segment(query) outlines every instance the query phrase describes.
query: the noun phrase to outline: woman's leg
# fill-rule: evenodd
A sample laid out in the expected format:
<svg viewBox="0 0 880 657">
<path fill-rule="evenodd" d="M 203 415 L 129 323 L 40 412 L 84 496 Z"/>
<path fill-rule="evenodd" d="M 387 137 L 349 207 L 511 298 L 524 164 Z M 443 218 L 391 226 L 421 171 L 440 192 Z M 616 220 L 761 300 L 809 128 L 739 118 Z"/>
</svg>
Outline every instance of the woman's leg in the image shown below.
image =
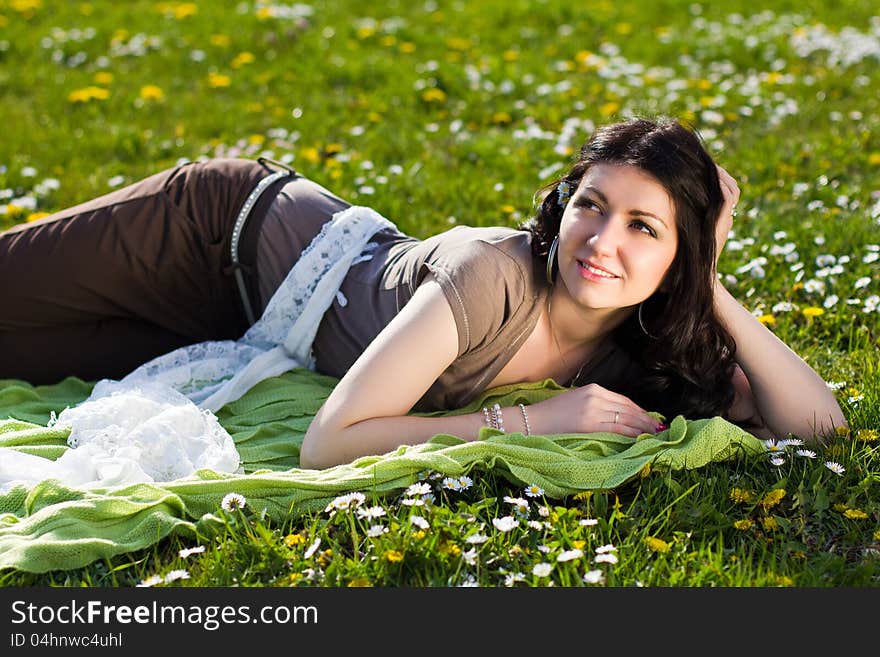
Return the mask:
<svg viewBox="0 0 880 657">
<path fill-rule="evenodd" d="M 35 384 L 53 383 L 71 375 L 85 379 L 120 378 L 143 362 L 180 346 L 210 339 L 236 339 L 247 327 L 228 267 L 230 230 L 240 207 L 256 182 L 270 171 L 262 165 L 250 160 L 214 160 L 187 164 L 155 174 L 135 184 L 29 224 L 0 233 L 0 355 L 0 378 L 21 378 Z"/>
</svg>

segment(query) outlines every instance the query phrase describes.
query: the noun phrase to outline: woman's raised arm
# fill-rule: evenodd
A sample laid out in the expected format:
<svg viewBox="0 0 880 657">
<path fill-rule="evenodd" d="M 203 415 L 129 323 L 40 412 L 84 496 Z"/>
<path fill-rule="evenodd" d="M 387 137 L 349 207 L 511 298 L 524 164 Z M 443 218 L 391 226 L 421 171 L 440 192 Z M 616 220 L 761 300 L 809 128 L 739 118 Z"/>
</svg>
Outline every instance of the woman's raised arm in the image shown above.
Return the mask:
<svg viewBox="0 0 880 657">
<path fill-rule="evenodd" d="M 743 381 L 741 376 L 734 376 L 738 409 L 756 409 L 763 428 L 755 434 L 764 437 L 783 438 L 790 433 L 809 441 L 847 424 L 845 417 L 833 394 L 820 376 L 802 359 L 737 301 L 716 278 L 714 290 L 714 311 L 737 343 L 736 360 L 748 381 Z M 734 178 L 719 165 L 718 171 L 724 203 L 716 228 L 716 263 L 725 245 L 733 220 L 733 211 L 741 193 Z"/>
</svg>

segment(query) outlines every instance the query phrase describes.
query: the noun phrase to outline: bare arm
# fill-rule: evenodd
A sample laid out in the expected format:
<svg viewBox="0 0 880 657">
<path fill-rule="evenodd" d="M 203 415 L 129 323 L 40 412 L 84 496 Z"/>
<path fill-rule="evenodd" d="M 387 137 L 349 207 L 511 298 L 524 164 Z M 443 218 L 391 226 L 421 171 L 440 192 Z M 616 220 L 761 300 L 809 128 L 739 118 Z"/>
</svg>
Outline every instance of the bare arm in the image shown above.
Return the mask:
<svg viewBox="0 0 880 657">
<path fill-rule="evenodd" d="M 469 440 L 475 439 L 484 423 L 482 413 L 437 417 L 419 417 L 406 415 L 458 354 L 458 335 L 452 311 L 439 285 L 428 275 L 407 304 L 380 333 L 338 383 L 313 420 L 303 440 L 300 457 L 301 467 L 320 468 L 350 461 L 359 456 L 386 453 L 403 444 L 420 444 L 439 433 L 449 433 Z"/>
<path fill-rule="evenodd" d="M 737 403 L 741 409 L 753 406 L 759 415 L 758 419 L 767 429 L 754 432 L 763 437 L 784 438 L 789 432 L 809 441 L 833 431 L 835 427 L 848 425 L 844 415 L 833 394 L 824 381 L 811 367 L 733 298 L 720 282 L 715 283 L 715 307 L 717 315 L 736 341 L 737 346 L 736 359 L 747 380 L 734 381 L 737 392 Z M 732 409 L 731 416 L 738 412 Z"/>
</svg>

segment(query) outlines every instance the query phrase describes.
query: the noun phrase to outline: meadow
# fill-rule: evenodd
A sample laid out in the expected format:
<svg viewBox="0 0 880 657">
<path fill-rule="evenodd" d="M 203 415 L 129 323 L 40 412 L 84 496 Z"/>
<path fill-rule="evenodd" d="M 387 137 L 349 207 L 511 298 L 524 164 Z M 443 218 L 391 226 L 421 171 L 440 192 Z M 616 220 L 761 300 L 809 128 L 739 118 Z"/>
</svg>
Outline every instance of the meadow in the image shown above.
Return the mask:
<svg viewBox="0 0 880 657">
<path fill-rule="evenodd" d="M 535 193 L 564 167 L 595 126 L 631 115 L 672 115 L 697 127 L 714 158 L 737 179 L 743 192 L 737 218 L 719 265 L 727 287 L 743 304 L 822 375 L 850 421 L 822 447 L 809 449 L 783 435 L 762 454 L 677 472 L 650 472 L 616 489 L 551 500 L 542 490 L 477 470 L 455 480 L 426 473 L 423 481 L 377 505 L 355 490 L 319 511 L 272 524 L 238 496 L 223 500 L 224 531 L 196 542 L 171 536 L 151 548 L 69 571 L 0 573 L 2 586 L 359 586 L 872 587 L 880 584 L 880 380 L 878 352 L 880 269 L 880 10 L 868 2 L 750 2 L 493 0 L 463 1 L 213 2 L 0 0 L 0 228 L 32 221 L 184 161 L 215 157 L 270 157 L 288 164 L 354 203 L 373 206 L 411 236 L 424 237 L 455 225 L 516 225 L 533 211 Z"/>
</svg>

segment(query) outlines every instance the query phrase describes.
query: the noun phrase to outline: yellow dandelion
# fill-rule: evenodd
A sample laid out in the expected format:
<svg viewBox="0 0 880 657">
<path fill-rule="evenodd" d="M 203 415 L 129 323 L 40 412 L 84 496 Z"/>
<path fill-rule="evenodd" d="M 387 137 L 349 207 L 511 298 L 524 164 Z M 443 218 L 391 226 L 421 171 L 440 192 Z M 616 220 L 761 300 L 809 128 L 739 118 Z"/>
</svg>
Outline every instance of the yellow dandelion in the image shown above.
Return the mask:
<svg viewBox="0 0 880 657">
<path fill-rule="evenodd" d="M 801 282 L 797 282 L 791 287 L 792 292 L 796 292 L 804 288 L 804 284 Z"/>
<path fill-rule="evenodd" d="M 752 521 L 748 519 L 744 519 L 742 520 L 738 520 L 733 523 L 733 527 L 738 530 L 746 530 L 750 529 L 753 525 Z"/>
<path fill-rule="evenodd" d="M 24 15 L 24 17 L 28 19 L 32 17 L 34 12 L 42 7 L 42 0 L 11 0 L 10 7 L 15 11 Z"/>
<path fill-rule="evenodd" d="M 850 431 L 849 427 L 845 425 L 842 425 L 835 427 L 835 432 L 837 436 L 841 437 L 845 437 L 849 435 Z"/>
<path fill-rule="evenodd" d="M 231 83 L 231 79 L 229 76 L 213 72 L 208 74 L 208 85 L 213 88 L 218 88 L 229 87 Z"/>
<path fill-rule="evenodd" d="M 342 152 L 343 148 L 342 144 L 336 143 L 330 143 L 325 146 L 324 151 L 328 155 L 334 155 Z"/>
<path fill-rule="evenodd" d="M 396 37 L 392 35 L 384 35 L 380 40 L 380 44 L 386 47 L 390 47 L 396 45 L 397 41 Z"/>
<path fill-rule="evenodd" d="M 783 77 L 781 73 L 775 71 L 767 73 L 766 78 L 766 82 L 769 84 L 778 84 Z"/>
<path fill-rule="evenodd" d="M 286 546 L 292 548 L 304 544 L 306 541 L 305 537 L 301 534 L 297 533 L 298 534 L 289 534 L 284 537 L 283 541 Z"/>
<path fill-rule="evenodd" d="M 512 122 L 512 118 L 510 114 L 506 112 L 502 111 L 500 112 L 496 112 L 492 117 L 491 122 L 494 124 L 508 124 Z"/>
<path fill-rule="evenodd" d="M 471 43 L 468 39 L 459 37 L 451 37 L 446 40 L 446 47 L 452 50 L 463 51 L 467 50 L 471 47 Z"/>
<path fill-rule="evenodd" d="M 29 214 L 24 221 L 29 222 L 33 222 L 48 216 L 50 216 L 50 213 L 41 211 L 37 211 Z"/>
<path fill-rule="evenodd" d="M 68 101 L 75 103 L 80 102 L 85 103 L 94 100 L 104 100 L 109 98 L 109 91 L 103 88 L 95 86 L 91 86 L 72 91 L 68 96 Z"/>
<path fill-rule="evenodd" d="M 824 308 L 818 307 L 807 307 L 802 310 L 802 314 L 809 318 L 816 317 L 824 314 L 825 312 Z"/>
<path fill-rule="evenodd" d="M 403 560 L 403 553 L 397 550 L 389 550 L 384 553 L 384 558 L 389 562 L 394 563 L 399 562 Z"/>
<path fill-rule="evenodd" d="M 761 519 L 762 525 L 765 531 L 775 531 L 779 526 L 777 520 L 772 516 L 766 516 Z"/>
<path fill-rule="evenodd" d="M 506 50 L 502 55 L 502 59 L 506 62 L 514 62 L 518 60 L 519 56 L 519 52 L 515 50 Z"/>
<path fill-rule="evenodd" d="M 23 212 L 23 208 L 11 203 L 6 206 L 6 216 L 11 216 L 19 214 Z"/>
<path fill-rule="evenodd" d="M 625 22 L 623 22 L 616 25 L 615 28 L 616 32 L 622 35 L 627 35 L 631 33 L 633 28 L 632 24 Z"/>
<path fill-rule="evenodd" d="M 416 45 L 411 42 L 402 42 L 399 47 L 399 50 L 403 53 L 407 54 L 412 53 L 416 50 Z"/>
<path fill-rule="evenodd" d="M 644 540 L 648 549 L 654 552 L 662 552 L 664 553 L 669 551 L 670 545 L 665 541 L 659 538 L 651 536 L 647 536 Z"/>
<path fill-rule="evenodd" d="M 873 442 L 880 438 L 880 434 L 877 430 L 873 429 L 861 429 L 856 432 L 855 438 L 862 441 L 867 442 Z"/>
<path fill-rule="evenodd" d="M 620 104 L 614 101 L 603 104 L 599 109 L 600 114 L 604 117 L 608 117 L 618 112 L 620 108 Z"/>
<path fill-rule="evenodd" d="M 580 501 L 589 501 L 593 495 L 593 491 L 584 491 L 574 494 L 573 499 Z"/>
<path fill-rule="evenodd" d="M 367 120 L 373 123 L 381 122 L 382 116 L 378 112 L 372 111 L 367 114 Z"/>
<path fill-rule="evenodd" d="M 712 82 L 706 79 L 701 79 L 696 82 L 697 88 L 704 91 L 710 89 L 712 86 Z"/>
<path fill-rule="evenodd" d="M 446 93 L 442 90 L 435 87 L 424 90 L 421 97 L 425 102 L 434 103 L 441 103 L 445 101 L 447 97 Z"/>
<path fill-rule="evenodd" d="M 502 213 L 507 214 L 511 214 L 517 210 L 514 206 L 506 204 L 507 205 L 502 205 L 500 209 Z"/>
<path fill-rule="evenodd" d="M 258 134 L 253 134 L 248 137 L 248 142 L 253 145 L 261 145 L 265 142 L 266 138 L 264 135 Z"/>
<path fill-rule="evenodd" d="M 875 166 L 880 166 L 880 152 L 872 152 L 868 157 L 868 164 Z"/>
<path fill-rule="evenodd" d="M 346 586 L 352 588 L 357 587 L 372 587 L 372 584 L 368 578 L 364 577 L 358 577 L 350 581 Z"/>
<path fill-rule="evenodd" d="M 851 519 L 858 520 L 863 520 L 869 518 L 868 514 L 860 509 L 852 508 L 848 509 L 844 512 L 844 516 Z"/>
<path fill-rule="evenodd" d="M 141 87 L 139 94 L 140 98 L 146 101 L 164 101 L 165 95 L 162 89 L 155 85 L 146 85 Z"/>
<path fill-rule="evenodd" d="M 849 507 L 846 504 L 842 503 L 835 503 L 832 508 L 837 511 L 841 513 L 845 512 Z"/>
<path fill-rule="evenodd" d="M 779 504 L 781 500 L 785 497 L 786 492 L 785 489 L 778 488 L 764 494 L 761 499 L 760 504 L 764 509 L 769 509 L 774 507 Z"/>
<path fill-rule="evenodd" d="M 231 42 L 230 36 L 223 34 L 213 34 L 210 38 L 210 43 L 215 46 L 222 47 L 228 47 Z"/>
<path fill-rule="evenodd" d="M 374 35 L 376 31 L 374 27 L 370 26 L 362 26 L 357 30 L 356 35 L 358 39 L 366 39 Z"/>
<path fill-rule="evenodd" d="M 422 539 L 427 535 L 425 531 L 426 530 L 418 529 L 420 530 L 415 530 L 412 534 L 413 539 L 417 540 L 421 540 Z"/>
<path fill-rule="evenodd" d="M 777 585 L 781 587 L 790 587 L 794 585 L 794 581 L 791 577 L 787 576 L 779 576 L 777 579 Z"/>
<path fill-rule="evenodd" d="M 287 578 L 288 583 L 291 584 L 295 584 L 303 577 L 303 573 L 290 573 Z"/>
<path fill-rule="evenodd" d="M 878 529 L 874 531 L 872 535 L 873 539 L 876 540 L 880 541 L 880 529 Z"/>
<path fill-rule="evenodd" d="M 758 321 L 765 325 L 775 325 L 776 321 L 775 317 L 771 314 L 763 314 L 757 317 Z"/>
<path fill-rule="evenodd" d="M 93 81 L 98 85 L 109 85 L 113 81 L 114 77 L 112 73 L 104 71 L 96 73 L 93 77 Z"/>
<path fill-rule="evenodd" d="M 747 503 L 751 502 L 754 496 L 752 492 L 744 489 L 738 488 L 733 488 L 729 494 L 729 499 L 736 503 Z"/>
<path fill-rule="evenodd" d="M 232 61 L 230 65 L 234 68 L 239 68 L 247 64 L 253 63 L 255 60 L 255 56 L 250 52 L 245 51 L 238 54 Z"/>
<path fill-rule="evenodd" d="M 332 561 L 333 550 L 328 548 L 321 552 L 319 556 L 317 557 L 317 561 L 320 566 L 324 567 Z"/>
<path fill-rule="evenodd" d="M 273 17 L 274 13 L 271 7 L 263 6 L 257 8 L 255 13 L 256 17 L 260 20 L 267 20 Z"/>
<path fill-rule="evenodd" d="M 582 540 L 576 540 L 572 541 L 572 547 L 576 549 L 583 549 L 586 543 L 586 541 Z"/>
<path fill-rule="evenodd" d="M 439 546 L 439 552 L 442 554 L 447 554 L 453 557 L 458 557 L 461 553 L 461 547 L 453 543 L 447 541 L 443 543 Z"/>
</svg>

